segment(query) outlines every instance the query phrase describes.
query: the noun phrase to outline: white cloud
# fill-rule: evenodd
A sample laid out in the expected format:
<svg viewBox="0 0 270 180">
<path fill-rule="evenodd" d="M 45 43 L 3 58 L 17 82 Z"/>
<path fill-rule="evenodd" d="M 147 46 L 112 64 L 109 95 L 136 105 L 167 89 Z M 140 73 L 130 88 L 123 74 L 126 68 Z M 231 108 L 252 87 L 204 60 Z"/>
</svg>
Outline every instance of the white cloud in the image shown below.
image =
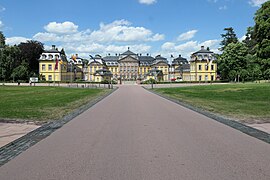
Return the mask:
<svg viewBox="0 0 270 180">
<path fill-rule="evenodd" d="M 79 27 L 72 22 L 66 21 L 67 22 L 60 23 L 54 22 L 50 22 L 48 25 L 44 26 L 44 28 L 47 32 L 52 33 L 61 34 L 65 34 L 76 33 L 78 28 Z"/>
<path fill-rule="evenodd" d="M 105 43 L 138 42 L 145 41 L 143 42 L 154 41 L 159 41 L 165 38 L 163 34 L 155 34 L 150 30 L 143 27 L 139 27 L 131 26 L 131 22 L 124 20 L 117 20 L 113 22 L 108 24 L 101 23 L 99 29 L 91 32 L 89 29 L 80 32 L 61 34 L 57 33 L 60 31 L 54 32 L 51 29 L 47 32 L 40 32 L 34 35 L 34 39 L 41 41 L 62 42 L 76 42 L 80 41 L 90 43 L 96 42 L 101 43 Z"/>
<path fill-rule="evenodd" d="M 193 38 L 198 31 L 199 30 L 190 30 L 190 31 L 183 33 L 178 36 L 177 41 L 183 41 L 188 40 Z"/>
<path fill-rule="evenodd" d="M 6 38 L 6 44 L 10 45 L 14 45 L 17 44 L 17 45 L 21 43 L 21 42 L 25 42 L 30 39 L 23 37 L 9 37 L 11 38 Z"/>
<path fill-rule="evenodd" d="M 128 47 L 134 52 L 146 53 L 150 51 L 151 47 L 151 46 L 144 44 L 126 45 L 106 45 L 95 43 L 91 43 L 93 44 L 82 44 L 78 46 L 75 45 L 77 44 L 65 44 L 66 48 L 65 50 L 71 54 L 79 53 L 80 56 L 83 57 L 88 57 L 89 54 L 100 54 L 104 56 L 105 55 L 108 53 L 112 54 L 113 56 L 116 52 L 117 54 L 125 51 L 129 48 Z"/>
<path fill-rule="evenodd" d="M 139 3 L 143 4 L 147 4 L 148 5 L 153 4 L 157 2 L 157 0 L 139 0 Z"/>
<path fill-rule="evenodd" d="M 164 57 L 170 57 L 170 54 L 173 54 L 175 57 L 181 54 L 183 58 L 184 57 L 188 59 L 189 59 L 191 54 L 199 50 L 200 50 L 201 46 L 209 47 L 211 51 L 216 52 L 214 53 L 219 53 L 218 47 L 219 49 L 220 40 L 214 39 L 216 40 L 208 40 L 203 42 L 193 41 L 189 41 L 185 43 L 180 44 L 176 44 L 171 42 L 167 42 L 162 45 L 160 53 L 164 55 L 166 56 Z"/>
<path fill-rule="evenodd" d="M 47 28 L 45 32 L 40 32 L 34 35 L 33 39 L 43 42 L 47 42 L 57 44 L 59 44 L 66 49 L 67 54 L 78 53 L 83 54 L 79 56 L 87 54 L 92 54 L 115 53 L 120 53 L 126 51 L 129 46 L 132 51 L 142 53 L 149 53 L 151 46 L 145 43 L 150 42 L 150 43 L 159 41 L 164 40 L 165 36 L 162 34 L 157 33 L 153 33 L 151 30 L 144 27 L 133 26 L 131 22 L 121 19 L 123 20 L 117 20 L 107 24 L 105 23 L 101 23 L 98 29 L 91 31 L 88 29 L 81 31 L 65 33 L 61 33 L 53 31 Z M 62 22 L 57 24 L 63 24 Z M 88 55 L 85 57 L 88 58 Z"/>
<path fill-rule="evenodd" d="M 258 7 L 262 4 L 268 1 L 269 0 L 250 0 L 249 3 L 250 4 L 253 6 Z"/>
</svg>

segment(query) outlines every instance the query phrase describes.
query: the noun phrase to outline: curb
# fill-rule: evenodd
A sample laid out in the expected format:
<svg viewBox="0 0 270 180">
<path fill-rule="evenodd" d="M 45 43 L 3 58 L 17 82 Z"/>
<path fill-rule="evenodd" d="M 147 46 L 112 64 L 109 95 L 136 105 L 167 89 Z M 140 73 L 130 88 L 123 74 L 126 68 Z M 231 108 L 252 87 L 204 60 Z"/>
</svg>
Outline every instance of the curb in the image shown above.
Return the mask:
<svg viewBox="0 0 270 180">
<path fill-rule="evenodd" d="M 143 87 L 143 88 L 149 92 L 159 96 L 163 98 L 173 102 L 184 107 L 201 114 L 214 120 L 221 123 L 240 131 L 248 135 L 270 144 L 270 134 L 243 124 L 234 120 L 229 119 L 212 113 L 193 106 L 183 102 L 179 100 L 174 99 L 164 95 L 150 90 Z"/>
<path fill-rule="evenodd" d="M 65 116 L 61 119 L 53 122 L 49 122 L 38 128 L 19 138 L 0 148 L 0 167 L 9 161 L 17 156 L 21 153 L 37 143 L 51 134 L 56 130 L 62 127 L 62 126 L 70 121 L 102 100 L 110 95 L 118 89 L 119 88 L 116 88 L 111 91 L 91 101 L 87 104 L 81 107 L 80 107 L 76 110 Z"/>
</svg>

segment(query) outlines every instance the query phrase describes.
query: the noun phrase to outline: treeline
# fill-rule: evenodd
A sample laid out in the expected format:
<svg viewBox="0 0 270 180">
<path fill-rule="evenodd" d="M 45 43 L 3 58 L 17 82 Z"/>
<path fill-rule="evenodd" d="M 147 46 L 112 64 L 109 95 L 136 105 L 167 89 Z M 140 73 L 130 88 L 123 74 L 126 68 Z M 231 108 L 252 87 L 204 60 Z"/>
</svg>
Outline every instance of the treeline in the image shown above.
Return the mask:
<svg viewBox="0 0 270 180">
<path fill-rule="evenodd" d="M 13 82 L 20 80 L 24 81 L 28 81 L 30 76 L 31 77 L 38 77 L 39 75 L 39 64 L 38 60 L 44 49 L 43 45 L 41 42 L 35 41 L 28 41 L 24 43 L 20 43 L 19 45 L 10 46 L 5 44 L 5 37 L 1 31 L 0 32 L 0 81 L 15 81 Z"/>
<path fill-rule="evenodd" d="M 238 39 L 232 27 L 224 29 L 225 33 L 221 35 L 223 39 L 221 43 L 222 47 L 220 49 L 222 52 L 222 54 L 218 56 L 218 72 L 220 75 L 222 80 L 237 81 L 251 81 L 263 79 L 270 79 L 270 1 L 266 1 L 262 6 L 255 14 L 254 18 L 255 24 L 253 27 L 248 27 L 245 39 L 241 43 Z"/>
</svg>

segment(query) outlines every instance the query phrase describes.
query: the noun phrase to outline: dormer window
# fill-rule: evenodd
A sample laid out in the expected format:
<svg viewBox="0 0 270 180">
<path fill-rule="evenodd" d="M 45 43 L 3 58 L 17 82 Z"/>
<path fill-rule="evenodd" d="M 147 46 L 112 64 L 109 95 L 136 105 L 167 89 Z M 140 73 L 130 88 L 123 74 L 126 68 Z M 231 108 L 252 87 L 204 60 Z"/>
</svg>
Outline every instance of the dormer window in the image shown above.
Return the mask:
<svg viewBox="0 0 270 180">
<path fill-rule="evenodd" d="M 59 59 L 59 55 L 55 55 L 55 58 L 58 59 Z"/>
<path fill-rule="evenodd" d="M 202 55 L 199 55 L 198 58 L 200 60 L 202 60 Z"/>
<path fill-rule="evenodd" d="M 42 55 L 42 59 L 44 59 L 45 60 L 47 56 L 44 54 Z"/>
<path fill-rule="evenodd" d="M 208 59 L 208 56 L 206 55 L 204 55 L 204 59 Z"/>
<path fill-rule="evenodd" d="M 54 58 L 53 57 L 50 53 L 48 56 L 49 61 L 50 60 Z"/>
</svg>

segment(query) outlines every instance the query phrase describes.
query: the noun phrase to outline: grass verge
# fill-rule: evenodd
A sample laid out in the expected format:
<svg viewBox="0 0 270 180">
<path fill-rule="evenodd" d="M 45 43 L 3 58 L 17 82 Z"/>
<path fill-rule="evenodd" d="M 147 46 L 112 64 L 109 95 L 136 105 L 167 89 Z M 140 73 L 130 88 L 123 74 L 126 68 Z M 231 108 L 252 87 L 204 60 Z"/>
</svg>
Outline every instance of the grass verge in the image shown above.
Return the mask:
<svg viewBox="0 0 270 180">
<path fill-rule="evenodd" d="M 55 120 L 59 119 L 81 106 L 86 104 L 100 96 L 104 95 L 110 91 L 109 89 L 88 89 L 74 88 L 52 87 L 24 87 L 0 86 L 0 119 L 21 120 L 44 122 Z"/>
<path fill-rule="evenodd" d="M 173 88 L 166 88 L 154 89 L 153 91 L 178 100 L 191 105 L 202 109 L 208 111 L 230 118 L 236 119 L 242 122 L 247 123 L 270 123 L 270 83 L 262 83 L 258 84 L 254 83 L 248 83 L 246 84 L 232 84 L 220 85 L 198 86 L 187 87 Z"/>
</svg>

